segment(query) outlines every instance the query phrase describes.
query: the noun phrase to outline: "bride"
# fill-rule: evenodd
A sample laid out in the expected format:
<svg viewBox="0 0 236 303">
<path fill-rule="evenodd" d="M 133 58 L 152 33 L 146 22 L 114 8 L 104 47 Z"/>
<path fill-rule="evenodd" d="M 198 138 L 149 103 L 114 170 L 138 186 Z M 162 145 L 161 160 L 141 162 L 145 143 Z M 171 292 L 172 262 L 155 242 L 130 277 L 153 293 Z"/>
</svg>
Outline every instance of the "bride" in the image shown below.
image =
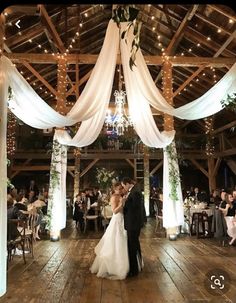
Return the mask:
<svg viewBox="0 0 236 303">
<path fill-rule="evenodd" d="M 125 279 L 129 271 L 129 264 L 127 242 L 127 233 L 124 228 L 123 207 L 123 202 L 121 194 L 122 190 L 122 185 L 118 182 L 113 186 L 113 194 L 110 200 L 111 205 L 113 214 L 112 218 L 107 228 L 105 233 L 95 248 L 96 257 L 90 269 L 91 273 L 95 273 L 99 277 L 115 280 L 120 280 Z"/>
</svg>

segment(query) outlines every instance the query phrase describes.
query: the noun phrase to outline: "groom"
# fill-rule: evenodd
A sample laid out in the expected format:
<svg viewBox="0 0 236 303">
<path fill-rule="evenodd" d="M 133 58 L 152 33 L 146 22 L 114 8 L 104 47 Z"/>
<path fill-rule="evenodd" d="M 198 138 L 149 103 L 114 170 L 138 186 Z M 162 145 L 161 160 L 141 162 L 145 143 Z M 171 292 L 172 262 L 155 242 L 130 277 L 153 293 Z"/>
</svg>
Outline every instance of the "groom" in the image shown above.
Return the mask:
<svg viewBox="0 0 236 303">
<path fill-rule="evenodd" d="M 130 268 L 128 276 L 137 276 L 142 267 L 142 258 L 139 240 L 140 232 L 141 228 L 143 225 L 143 198 L 142 193 L 137 184 L 134 185 L 134 181 L 128 177 L 124 177 L 121 183 L 123 187 L 126 192 L 126 198 L 124 201 L 124 206 L 123 210 L 124 216 L 124 227 L 127 231 L 128 241 L 128 251 Z"/>
</svg>

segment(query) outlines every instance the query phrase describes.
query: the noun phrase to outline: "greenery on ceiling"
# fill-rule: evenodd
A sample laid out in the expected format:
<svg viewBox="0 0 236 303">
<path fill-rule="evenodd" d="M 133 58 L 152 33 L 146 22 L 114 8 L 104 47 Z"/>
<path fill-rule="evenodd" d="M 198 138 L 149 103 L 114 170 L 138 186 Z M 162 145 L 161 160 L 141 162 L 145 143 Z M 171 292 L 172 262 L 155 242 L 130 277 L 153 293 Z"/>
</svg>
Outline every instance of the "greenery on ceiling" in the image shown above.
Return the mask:
<svg viewBox="0 0 236 303">
<path fill-rule="evenodd" d="M 236 93 L 232 93 L 231 95 L 229 94 L 227 94 L 227 96 L 226 100 L 223 100 L 221 101 L 222 107 L 230 110 L 234 112 L 236 112 Z"/>
<path fill-rule="evenodd" d="M 133 28 L 133 33 L 134 37 L 131 46 L 131 55 L 129 60 L 129 64 L 131 71 L 134 64 L 136 67 L 135 61 L 137 52 L 140 47 L 140 34 L 142 22 L 138 21 L 136 18 L 139 12 L 139 10 L 131 6 L 127 5 L 119 5 L 118 7 L 113 10 L 113 15 L 112 19 L 116 22 L 118 27 L 120 28 L 120 23 L 123 22 L 129 22 L 126 28 L 121 34 L 121 39 L 125 39 L 126 43 L 127 43 L 126 37 L 130 29 Z"/>
</svg>

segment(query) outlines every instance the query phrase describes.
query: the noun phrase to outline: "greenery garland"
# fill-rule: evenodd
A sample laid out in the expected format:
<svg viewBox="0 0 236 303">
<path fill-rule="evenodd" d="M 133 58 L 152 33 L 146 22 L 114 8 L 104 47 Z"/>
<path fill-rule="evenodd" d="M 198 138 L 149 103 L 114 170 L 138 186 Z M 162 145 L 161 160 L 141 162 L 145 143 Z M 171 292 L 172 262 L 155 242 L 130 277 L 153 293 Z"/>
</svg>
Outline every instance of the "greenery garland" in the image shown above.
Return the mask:
<svg viewBox="0 0 236 303">
<path fill-rule="evenodd" d="M 170 191 L 170 197 L 173 201 L 177 201 L 178 199 L 177 191 L 177 187 L 180 183 L 180 175 L 178 171 L 177 169 L 176 171 L 176 163 L 178 163 L 178 157 L 175 149 L 174 148 L 174 144 L 172 141 L 172 143 L 168 145 L 165 149 L 168 155 L 169 167 L 169 181 L 171 190 Z"/>
<path fill-rule="evenodd" d="M 135 65 L 136 67 L 135 61 L 137 52 L 140 47 L 140 34 L 142 22 L 136 20 L 139 10 L 135 8 L 128 5 L 122 5 L 117 7 L 117 8 L 113 10 L 113 15 L 112 19 L 116 22 L 118 27 L 120 26 L 120 22 L 129 22 L 126 28 L 122 33 L 121 35 L 121 39 L 124 39 L 131 27 L 132 26 L 133 26 L 133 30 L 134 38 L 132 42 L 131 49 L 131 54 L 129 62 L 130 69 L 132 70 L 133 65 Z M 125 38 L 125 42 L 127 43 L 127 41 Z"/>
<path fill-rule="evenodd" d="M 13 189 L 15 187 L 11 182 L 11 181 L 7 176 L 7 187 L 10 187 L 8 188 Z M 11 162 L 7 157 L 7 166 L 10 166 Z"/>
<path fill-rule="evenodd" d="M 225 100 L 221 100 L 221 103 L 222 107 L 230 110 L 234 112 L 236 112 L 236 93 L 232 93 L 234 94 L 229 95 L 231 94 L 227 94 L 227 99 Z"/>
<path fill-rule="evenodd" d="M 65 156 L 65 151 L 61 152 L 62 145 L 56 140 L 53 140 L 52 149 L 47 152 L 49 152 L 53 154 L 52 161 L 51 159 L 50 174 L 50 189 L 48 197 L 48 199 L 52 201 L 51 202 L 50 206 L 47 211 L 47 222 L 46 226 L 50 231 L 51 227 L 52 211 L 53 205 L 52 200 L 53 202 L 53 195 L 56 188 L 60 186 L 60 178 L 61 174 L 60 173 L 56 168 L 57 168 L 57 164 L 62 162 L 62 159 L 61 160 L 61 161 L 56 160 L 56 159 L 61 153 L 61 155 L 63 159 Z"/>
</svg>

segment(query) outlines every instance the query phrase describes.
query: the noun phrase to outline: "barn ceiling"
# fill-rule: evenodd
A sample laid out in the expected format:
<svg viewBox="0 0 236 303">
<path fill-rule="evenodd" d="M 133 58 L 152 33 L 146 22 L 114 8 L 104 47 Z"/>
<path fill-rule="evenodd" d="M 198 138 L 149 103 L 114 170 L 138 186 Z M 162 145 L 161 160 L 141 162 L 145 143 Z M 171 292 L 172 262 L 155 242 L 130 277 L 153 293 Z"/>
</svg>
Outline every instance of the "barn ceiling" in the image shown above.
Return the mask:
<svg viewBox="0 0 236 303">
<path fill-rule="evenodd" d="M 112 4 L 81 5 L 77 4 L 69 5 L 53 5 L 16 5 L 8 7 L 3 11 L 6 19 L 4 50 L 7 56 L 12 53 L 51 54 L 63 53 L 74 54 L 86 54 L 90 55 L 99 54 L 103 43 L 107 26 L 112 14 Z M 142 21 L 142 26 L 140 40 L 140 46 L 144 55 L 161 56 L 164 51 L 172 56 L 195 57 L 213 57 L 236 58 L 236 14 L 231 8 L 223 5 L 207 5 L 145 4 L 134 4 L 135 8 L 139 9 L 138 20 Z M 173 75 L 174 106 L 178 107 L 199 97 L 212 87 L 229 69 L 231 65 L 223 66 L 173 66 Z M 57 64 L 41 63 L 35 63 L 25 60 L 24 64 L 15 61 L 17 67 L 39 95 L 51 106 L 56 106 L 55 96 L 47 87 L 57 88 Z M 184 121 L 175 118 L 175 129 L 183 136 L 187 133 L 193 133 L 204 134 L 204 120 L 192 121 Z M 76 94 L 72 87 L 76 82 L 76 71 L 75 64 L 69 64 L 67 70 L 67 85 L 68 90 L 67 103 L 69 109 L 76 100 Z M 219 128 L 227 124 L 234 125 L 235 115 L 226 109 L 214 116 L 215 128 Z M 93 68 L 94 64 L 79 64 L 79 93 L 81 93 Z M 148 65 L 150 72 L 158 88 L 162 90 L 161 66 Z M 160 115 L 155 115 L 155 119 L 160 129 L 163 120 Z M 114 89 L 118 88 L 117 79 L 114 80 Z M 232 136 L 232 132 L 228 132 L 228 136 Z"/>
</svg>

